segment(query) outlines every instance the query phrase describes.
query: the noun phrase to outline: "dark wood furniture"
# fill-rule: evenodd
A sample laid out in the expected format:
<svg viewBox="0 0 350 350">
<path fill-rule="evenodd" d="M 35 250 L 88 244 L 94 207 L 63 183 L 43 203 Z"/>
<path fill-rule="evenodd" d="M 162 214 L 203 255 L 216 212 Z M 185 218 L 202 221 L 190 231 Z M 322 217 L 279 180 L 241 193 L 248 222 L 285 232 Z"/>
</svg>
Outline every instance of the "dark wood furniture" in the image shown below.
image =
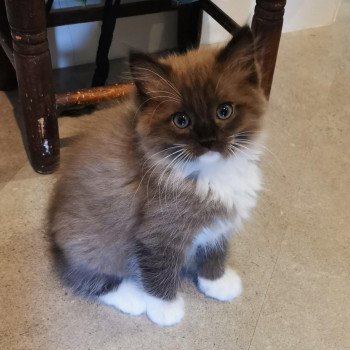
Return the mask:
<svg viewBox="0 0 350 350">
<path fill-rule="evenodd" d="M 51 59 L 47 39 L 47 27 L 101 20 L 104 16 L 104 6 L 90 6 L 50 12 L 53 0 L 49 0 L 45 5 L 45 0 L 0 0 L 0 90 L 11 90 L 18 84 L 19 93 L 22 106 L 28 153 L 34 170 L 40 173 L 49 173 L 55 170 L 59 162 L 60 145 L 57 118 L 59 108 L 71 105 L 95 103 L 105 99 L 116 98 L 125 94 L 131 89 L 132 84 L 117 84 L 109 86 L 96 86 L 104 84 L 106 76 L 103 59 L 107 54 L 100 52 L 101 60 L 99 68 L 98 61 L 92 88 L 60 94 L 55 94 L 53 83 Z M 119 17 L 127 17 L 165 11 L 178 11 L 178 48 L 181 53 L 189 47 L 199 46 L 203 10 L 233 35 L 239 26 L 210 0 L 187 1 L 183 0 L 160 0 L 121 4 L 119 0 L 105 0 L 118 8 L 114 13 L 114 21 Z M 252 25 L 252 29 L 259 41 L 259 58 L 263 72 L 263 87 L 268 98 L 270 92 L 283 22 L 284 8 L 287 0 L 257 0 Z M 110 23 L 107 32 L 115 27 Z"/>
</svg>

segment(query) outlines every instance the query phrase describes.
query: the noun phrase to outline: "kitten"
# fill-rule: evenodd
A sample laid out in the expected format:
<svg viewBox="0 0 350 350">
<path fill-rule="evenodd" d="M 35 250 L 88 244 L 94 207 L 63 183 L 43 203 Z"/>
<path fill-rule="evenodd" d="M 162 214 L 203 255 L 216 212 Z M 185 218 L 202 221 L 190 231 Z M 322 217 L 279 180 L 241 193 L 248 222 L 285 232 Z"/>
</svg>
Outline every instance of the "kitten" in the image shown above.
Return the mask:
<svg viewBox="0 0 350 350">
<path fill-rule="evenodd" d="M 238 274 L 225 265 L 228 238 L 248 216 L 256 201 L 256 195 L 260 188 L 260 173 L 258 165 L 260 153 L 259 140 L 266 101 L 260 85 L 260 75 L 255 58 L 253 35 L 249 28 L 244 26 L 224 48 L 192 50 L 183 55 L 173 55 L 157 60 L 143 54 L 131 54 L 130 67 L 135 85 L 135 92 L 115 109 L 115 118 L 110 121 L 101 121 L 94 132 L 75 146 L 72 157 L 64 169 L 57 185 L 50 212 L 50 227 L 57 266 L 64 281 L 75 292 L 98 300 L 132 315 L 146 313 L 151 320 L 160 325 L 172 325 L 178 323 L 184 315 L 184 303 L 178 292 L 182 269 L 195 271 L 199 290 L 210 297 L 227 301 L 241 294 L 241 282 Z"/>
</svg>

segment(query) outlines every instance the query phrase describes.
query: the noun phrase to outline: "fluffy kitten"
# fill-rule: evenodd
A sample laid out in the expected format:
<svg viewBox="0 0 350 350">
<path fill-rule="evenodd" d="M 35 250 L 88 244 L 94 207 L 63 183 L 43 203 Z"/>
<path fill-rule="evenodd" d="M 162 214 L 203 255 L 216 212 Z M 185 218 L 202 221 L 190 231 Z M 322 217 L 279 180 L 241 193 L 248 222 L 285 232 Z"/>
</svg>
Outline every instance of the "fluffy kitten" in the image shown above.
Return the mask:
<svg viewBox="0 0 350 350">
<path fill-rule="evenodd" d="M 256 193 L 260 190 L 259 153 L 259 137 L 265 100 L 260 84 L 260 76 L 255 60 L 253 37 L 249 28 L 245 26 L 224 48 L 192 50 L 183 55 L 173 55 L 157 60 L 142 54 L 131 54 L 130 65 L 135 85 L 135 93 L 115 109 L 115 119 L 101 122 L 91 135 L 75 146 L 72 157 L 64 169 L 56 188 L 50 213 L 50 226 L 57 265 L 64 281 L 75 292 L 85 296 L 94 297 L 127 313 L 137 315 L 146 312 L 150 319 L 159 325 L 171 325 L 179 322 L 184 314 L 183 301 L 178 291 L 182 268 L 190 269 L 196 272 L 199 290 L 210 297 L 225 301 L 235 297 L 241 293 L 240 277 L 225 265 L 228 237 L 248 215 L 256 200 Z"/>
</svg>

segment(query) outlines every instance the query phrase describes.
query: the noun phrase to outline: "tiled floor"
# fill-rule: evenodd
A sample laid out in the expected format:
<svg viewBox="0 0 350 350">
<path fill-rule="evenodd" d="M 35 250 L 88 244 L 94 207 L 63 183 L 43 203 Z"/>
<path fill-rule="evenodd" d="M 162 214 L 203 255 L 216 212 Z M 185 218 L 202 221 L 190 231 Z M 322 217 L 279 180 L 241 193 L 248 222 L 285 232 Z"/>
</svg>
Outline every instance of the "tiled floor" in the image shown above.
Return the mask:
<svg viewBox="0 0 350 350">
<path fill-rule="evenodd" d="M 189 284 L 184 285 L 187 314 L 179 327 L 163 329 L 152 324 L 144 317 L 129 317 L 111 309 L 74 298 L 61 287 L 52 273 L 45 234 L 47 203 L 56 175 L 41 176 L 33 172 L 27 162 L 13 114 L 13 107 L 7 94 L 0 94 L 0 349 L 86 350 L 123 349 L 151 349 L 290 350 L 331 350 L 350 349 L 350 107 L 350 1 L 344 1 L 337 23 L 329 27 L 283 35 L 267 123 L 270 135 L 265 165 L 266 189 L 253 216 L 243 231 L 233 239 L 230 263 L 235 266 L 242 276 L 245 288 L 243 296 L 228 305 L 206 299 Z M 77 133 L 83 124 L 100 117 L 105 111 L 99 111 L 92 116 L 60 119 L 61 134 L 65 142 Z M 15 93 L 10 98 L 16 106 Z"/>
</svg>

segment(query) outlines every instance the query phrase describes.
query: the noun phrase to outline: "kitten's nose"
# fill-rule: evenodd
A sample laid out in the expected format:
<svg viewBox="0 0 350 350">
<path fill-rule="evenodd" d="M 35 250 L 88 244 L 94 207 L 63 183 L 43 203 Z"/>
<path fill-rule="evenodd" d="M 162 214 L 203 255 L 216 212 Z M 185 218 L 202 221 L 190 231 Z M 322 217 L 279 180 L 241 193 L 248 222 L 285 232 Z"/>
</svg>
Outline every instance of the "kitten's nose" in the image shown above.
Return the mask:
<svg viewBox="0 0 350 350">
<path fill-rule="evenodd" d="M 201 140 L 200 143 L 200 145 L 208 149 L 211 149 L 215 141 L 215 139 L 214 138 L 210 138 L 210 139 Z"/>
</svg>

